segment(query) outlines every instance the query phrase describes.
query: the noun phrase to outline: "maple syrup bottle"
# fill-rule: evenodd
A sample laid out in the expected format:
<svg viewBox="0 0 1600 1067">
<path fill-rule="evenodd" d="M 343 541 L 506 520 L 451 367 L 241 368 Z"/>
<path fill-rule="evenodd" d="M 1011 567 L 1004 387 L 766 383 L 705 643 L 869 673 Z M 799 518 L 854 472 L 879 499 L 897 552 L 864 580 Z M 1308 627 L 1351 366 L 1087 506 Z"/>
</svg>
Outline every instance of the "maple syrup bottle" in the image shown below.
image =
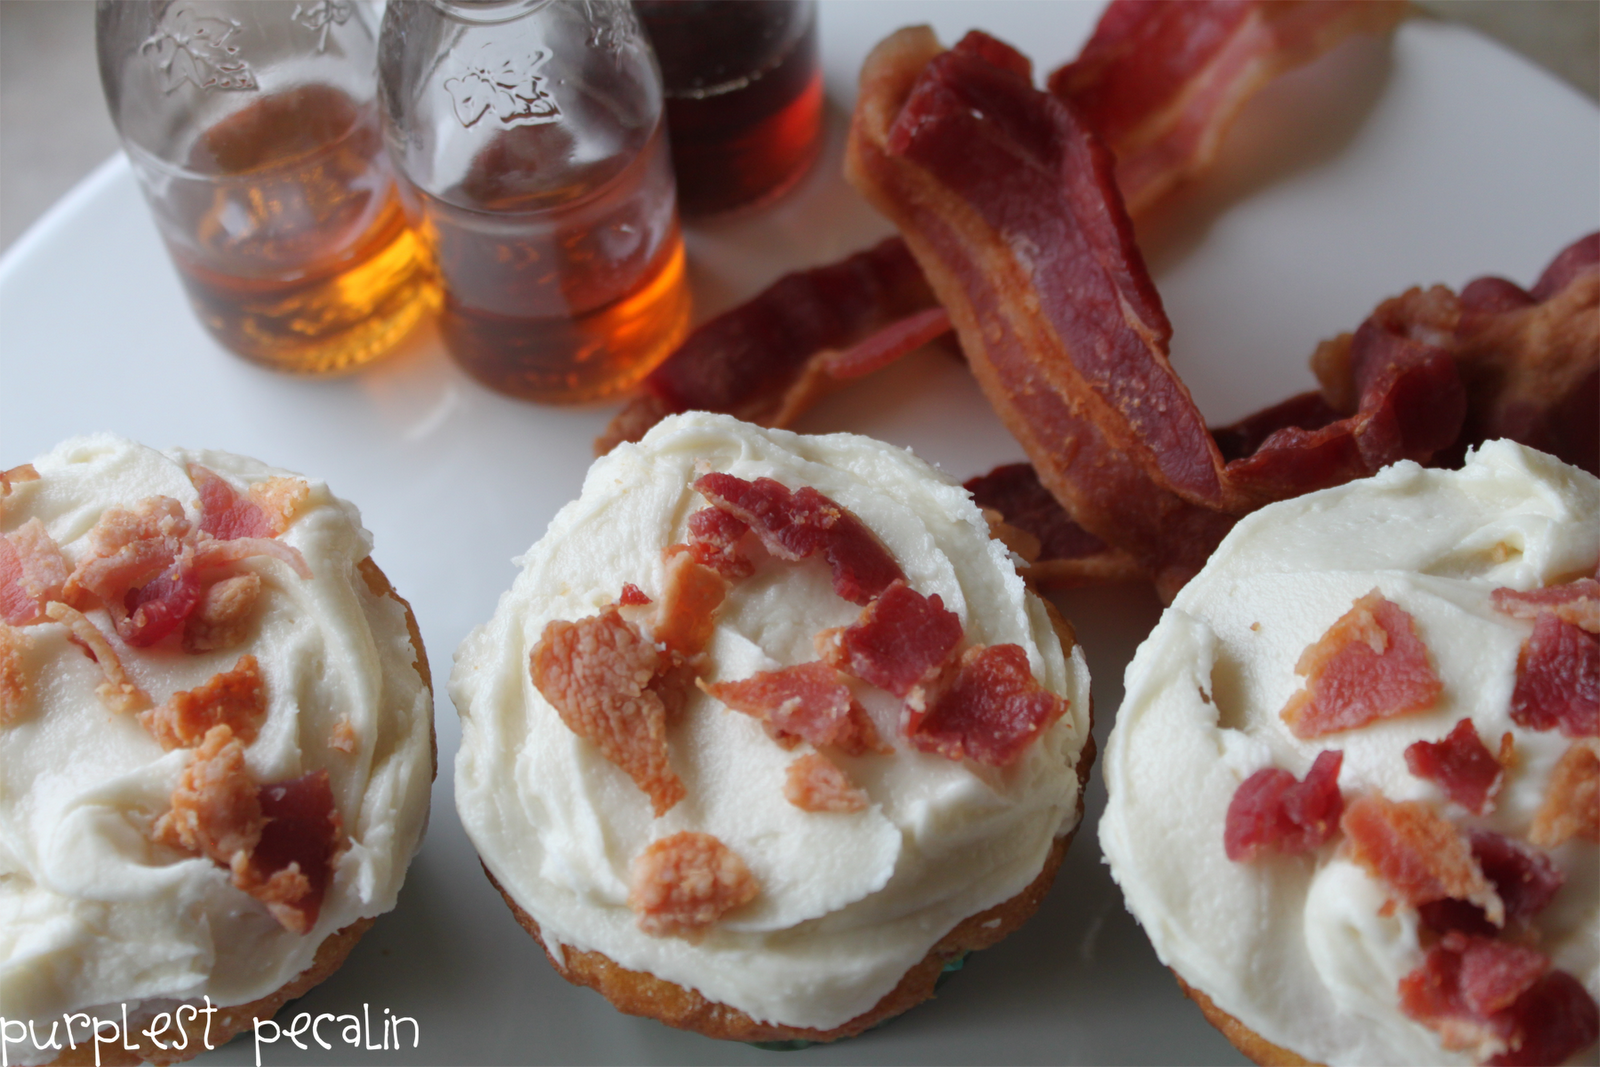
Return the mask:
<svg viewBox="0 0 1600 1067">
<path fill-rule="evenodd" d="M 464 370 L 491 389 L 530 400 L 561 404 L 599 399 L 632 386 L 675 348 L 689 326 L 690 302 L 663 118 L 660 76 L 632 10 L 626 3 L 458 2 L 389 4 L 381 36 L 379 67 L 385 131 L 408 215 L 430 252 L 444 291 L 438 325 L 449 352 Z"/>
<path fill-rule="evenodd" d="M 633 0 L 662 69 L 679 207 L 685 217 L 700 217 L 757 206 L 778 197 L 802 177 L 817 154 L 822 124 L 823 88 L 817 38 L 816 0 Z"/>
</svg>

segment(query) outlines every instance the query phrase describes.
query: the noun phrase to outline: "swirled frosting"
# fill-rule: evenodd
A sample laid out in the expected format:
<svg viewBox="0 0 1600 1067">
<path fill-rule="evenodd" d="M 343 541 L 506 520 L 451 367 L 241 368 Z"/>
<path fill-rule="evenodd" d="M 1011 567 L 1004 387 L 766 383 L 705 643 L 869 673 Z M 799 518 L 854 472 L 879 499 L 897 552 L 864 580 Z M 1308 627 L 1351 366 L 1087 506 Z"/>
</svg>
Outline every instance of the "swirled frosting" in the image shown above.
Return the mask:
<svg viewBox="0 0 1600 1067">
<path fill-rule="evenodd" d="M 957 922 L 1020 893 L 1039 873 L 1054 839 L 1076 825 L 1079 787 L 1075 766 L 1089 732 L 1089 683 L 1080 650 L 1064 654 L 1042 603 L 1025 590 L 1010 557 L 962 488 L 906 451 L 855 435 L 803 436 L 749 425 L 724 416 L 693 413 L 664 420 L 637 445 L 623 444 L 591 467 L 580 498 L 559 511 L 488 623 L 472 632 L 458 651 L 450 688 L 464 725 L 455 778 L 461 821 L 493 876 L 539 924 L 549 950 L 597 950 L 625 967 L 656 975 L 770 1023 L 831 1029 L 870 1009 Z M 658 820 L 634 782 L 566 727 L 530 680 L 529 655 L 549 621 L 587 617 L 617 598 L 625 581 L 659 596 L 663 547 L 685 540 L 688 517 L 705 503 L 690 485 L 704 469 L 815 488 L 856 514 L 892 552 L 914 590 L 940 596 L 974 643 L 1022 645 L 1039 684 L 1070 700 L 1070 708 L 1015 763 L 999 771 L 916 752 L 899 736 L 899 700 L 862 682 L 851 686 L 895 754 L 838 759 L 872 803 L 853 814 L 802 812 L 783 795 L 784 769 L 798 753 L 779 748 L 756 721 L 697 692 L 668 732 L 669 756 L 689 795 Z M 834 594 L 826 565 L 767 560 L 731 588 L 717 616 L 705 678 L 711 684 L 815 660 L 817 631 L 854 622 L 861 609 Z M 628 865 L 650 842 L 684 831 L 711 833 L 744 859 L 762 887 L 759 898 L 727 916 L 697 941 L 643 934 L 628 906 Z"/>
<path fill-rule="evenodd" d="M 370 591 L 357 567 L 372 547 L 355 508 L 312 480 L 308 496 L 279 540 L 300 550 L 314 577 L 302 580 L 281 560 L 259 555 L 234 565 L 258 573 L 263 586 L 243 645 L 190 655 L 171 640 L 141 650 L 123 644 L 103 609 L 85 612 L 112 644 L 127 674 L 156 704 L 231 668 L 243 652 L 255 655 L 264 681 L 268 715 L 244 756 L 255 781 L 269 784 L 325 769 L 351 847 L 338 858 L 316 925 L 304 935 L 289 932 L 211 860 L 152 842 L 151 827 L 168 808 L 192 750 L 165 751 L 133 715 L 110 713 L 94 693 L 102 674 L 57 621 L 21 627 L 28 702 L 0 731 L 0 998 L 8 1018 L 59 1019 L 62 1013 L 110 1006 L 97 1014 L 116 1019 L 122 1003 L 136 1019 L 143 1005 L 206 996 L 219 1005 L 247 1003 L 269 994 L 308 968 L 321 941 L 354 921 L 390 910 L 426 825 L 432 768 L 431 692 L 422 684 L 402 605 Z M 105 510 L 161 494 L 175 499 L 196 519 L 199 499 L 186 465 L 200 462 L 238 488 L 284 472 L 222 452 L 172 450 L 164 453 L 109 434 L 71 439 L 33 462 L 40 479 L 15 484 L 4 502 L 4 531 L 39 518 L 71 566 L 88 549 L 86 536 Z M 36 1053 L 26 1044 L 7 1049 L 13 1064 Z M 329 745 L 340 723 L 349 752 Z"/>
<path fill-rule="evenodd" d="M 1401 1013 L 1398 983 L 1424 959 L 1414 910 L 1382 906 L 1395 894 L 1329 844 L 1316 853 L 1234 863 L 1223 852 L 1226 809 L 1241 781 L 1272 765 L 1302 778 L 1321 749 L 1343 750 L 1339 785 L 1346 797 L 1378 791 L 1393 800 L 1425 800 L 1461 823 L 1525 839 L 1553 767 L 1571 741 L 1558 732 L 1521 728 L 1509 714 L 1519 651 L 1533 624 L 1493 610 L 1489 594 L 1500 586 L 1524 591 L 1593 574 L 1600 551 L 1600 481 L 1536 451 L 1500 440 L 1481 447 L 1460 471 L 1428 470 L 1407 461 L 1366 480 L 1272 505 L 1243 520 L 1172 604 L 1127 669 L 1125 698 L 1104 761 L 1110 800 L 1100 824 L 1100 839 L 1115 878 L 1163 962 L 1266 1040 L 1326 1064 L 1472 1063 L 1473 1053 L 1444 1049 L 1438 1034 Z M 1374 587 L 1410 614 L 1444 685 L 1435 707 L 1306 741 L 1295 738 L 1278 714 L 1301 681 L 1294 671 L 1299 655 Z M 1595 844 L 1574 838 L 1550 853 L 1567 877 L 1565 885 L 1537 920 L 1541 950 L 1600 997 L 1600 865 Z M 1480 819 L 1449 808 L 1440 786 L 1409 772 L 1403 750 L 1417 740 L 1438 741 L 1465 717 L 1492 746 L 1510 731 L 1517 755 L 1492 813 Z"/>
</svg>

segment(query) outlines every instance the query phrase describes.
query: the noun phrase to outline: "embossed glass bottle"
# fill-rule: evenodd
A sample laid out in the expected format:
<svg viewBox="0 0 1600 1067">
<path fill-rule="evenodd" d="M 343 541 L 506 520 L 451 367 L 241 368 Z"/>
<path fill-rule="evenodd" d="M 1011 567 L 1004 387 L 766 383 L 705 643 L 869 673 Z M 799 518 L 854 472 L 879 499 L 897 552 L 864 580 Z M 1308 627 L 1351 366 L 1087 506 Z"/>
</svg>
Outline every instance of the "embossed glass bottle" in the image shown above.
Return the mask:
<svg viewBox="0 0 1600 1067">
<path fill-rule="evenodd" d="M 443 288 L 440 332 L 457 363 L 490 388 L 528 399 L 556 403 L 597 399 L 631 386 L 672 350 L 688 328 L 689 305 L 683 245 L 675 211 L 673 178 L 665 140 L 660 76 L 630 7 L 616 0 L 432 0 L 388 5 L 380 41 L 380 91 L 390 152 L 402 179 L 402 196 L 414 226 L 432 253 Z"/>
<path fill-rule="evenodd" d="M 326 373 L 353 368 L 386 352 L 426 311 L 436 295 L 424 251 L 405 223 L 381 139 L 376 100 L 376 25 L 364 0 L 100 2 L 95 18 L 101 79 L 114 122 L 197 315 L 222 345 L 251 360 L 285 372 Z"/>
</svg>

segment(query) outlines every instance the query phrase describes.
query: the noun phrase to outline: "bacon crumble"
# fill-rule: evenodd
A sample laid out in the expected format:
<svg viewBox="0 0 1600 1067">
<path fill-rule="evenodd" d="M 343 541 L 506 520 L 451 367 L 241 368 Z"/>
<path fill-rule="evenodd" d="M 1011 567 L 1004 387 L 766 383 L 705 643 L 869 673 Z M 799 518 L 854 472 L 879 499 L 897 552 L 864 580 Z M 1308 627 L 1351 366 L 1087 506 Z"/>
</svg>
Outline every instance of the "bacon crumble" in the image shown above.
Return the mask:
<svg viewBox="0 0 1600 1067">
<path fill-rule="evenodd" d="M 267 699 L 257 660 L 252 654 L 240 657 L 231 670 L 213 675 L 206 683 L 192 690 L 176 692 L 161 706 L 139 713 L 140 724 L 167 750 L 198 745 L 217 725 L 227 726 L 241 744 L 248 745 L 254 740 L 267 715 Z"/>
<path fill-rule="evenodd" d="M 1356 799 L 1347 806 L 1339 824 L 1345 835 L 1345 855 L 1387 885 L 1403 903 L 1415 906 L 1450 897 L 1480 906 L 1496 928 L 1505 925 L 1505 904 L 1476 861 L 1466 834 L 1421 801 L 1392 801 L 1378 793 Z"/>
<path fill-rule="evenodd" d="M 233 867 L 237 857 L 247 857 L 259 840 L 264 823 L 256 787 L 244 758 L 244 745 L 226 724 L 212 726 L 195 750 L 171 797 L 171 809 L 156 822 L 153 831 L 155 839 L 181 850 L 201 854 L 223 867 Z"/>
<path fill-rule="evenodd" d="M 792 748 L 803 739 L 819 747 L 834 747 L 851 756 L 873 753 L 888 754 L 894 750 L 883 743 L 872 721 L 830 665 L 817 661 L 768 672 L 759 672 L 747 679 L 713 684 L 699 683 L 704 691 L 727 706 L 762 721 L 769 735 L 786 748 Z"/>
<path fill-rule="evenodd" d="M 60 550 L 38 518 L 32 518 L 1 539 L 0 550 L 0 617 L 14 625 L 24 625 L 41 620 L 45 604 L 60 599 L 69 573 Z"/>
<path fill-rule="evenodd" d="M 106 638 L 92 622 L 76 609 L 58 601 L 47 604 L 46 615 L 52 620 L 62 623 L 69 630 L 69 636 L 101 669 L 105 681 L 96 687 L 96 694 L 106 708 L 115 713 L 132 713 L 148 707 L 151 699 L 125 674 L 119 657 Z"/>
<path fill-rule="evenodd" d="M 339 721 L 330 733 L 329 747 L 346 754 L 353 754 L 359 746 L 359 736 L 348 718 L 344 718 Z"/>
<path fill-rule="evenodd" d="M 1505 777 L 1504 768 L 1484 744 L 1470 718 L 1464 718 L 1439 742 L 1419 741 L 1407 747 L 1404 754 L 1407 766 L 1414 776 L 1435 781 L 1451 800 L 1474 814 L 1484 815 L 1493 809 L 1493 800 L 1502 787 Z"/>
<path fill-rule="evenodd" d="M 0 620 L 0 730 L 21 721 L 29 706 L 32 690 L 26 667 L 25 658 L 30 641 L 23 631 Z"/>
<path fill-rule="evenodd" d="M 650 636 L 670 654 L 683 658 L 695 657 L 703 650 L 714 632 L 715 622 L 714 613 L 726 596 L 727 582 L 718 572 L 699 563 L 685 545 L 671 545 L 664 551 L 665 571 L 662 592 L 650 619 Z"/>
<path fill-rule="evenodd" d="M 197 605 L 184 622 L 182 645 L 185 651 L 192 654 L 235 647 L 248 637 L 250 618 L 263 586 L 259 575 L 252 572 L 220 580 L 209 585 L 200 594 Z"/>
<path fill-rule="evenodd" d="M 730 581 L 737 581 L 753 573 L 754 563 L 739 550 L 739 542 L 749 530 L 748 524 L 714 505 L 695 510 L 688 520 L 688 545 L 698 562 L 717 571 Z"/>
<path fill-rule="evenodd" d="M 971 646 L 932 684 L 912 688 L 902 709 L 902 731 L 914 748 L 953 760 L 970 759 L 990 766 L 1003 767 L 1015 762 L 1036 738 L 1067 711 L 1069 701 L 1040 686 L 1031 673 L 1026 651 L 1020 645 Z"/>
<path fill-rule="evenodd" d="M 1571 744 L 1556 765 L 1547 784 L 1545 795 L 1535 815 L 1529 834 L 1530 841 L 1543 847 L 1554 848 L 1574 837 L 1600 844 L 1600 740 L 1582 739 Z"/>
<path fill-rule="evenodd" d="M 1591 633 L 1600 633 L 1600 582 L 1592 578 L 1584 578 L 1571 582 L 1523 592 L 1503 587 L 1495 589 L 1491 594 L 1491 602 L 1494 608 L 1504 614 L 1521 619 L 1533 619 L 1543 612 L 1551 612 L 1559 619 Z"/>
<path fill-rule="evenodd" d="M 1268 852 L 1292 855 L 1312 851 L 1329 841 L 1337 831 L 1345 802 L 1336 782 L 1344 753 L 1337 750 L 1325 750 L 1319 753 L 1302 782 L 1281 768 L 1261 768 L 1243 781 L 1233 795 L 1225 818 L 1224 844 L 1227 857 L 1234 862 L 1249 862 Z"/>
<path fill-rule="evenodd" d="M 611 604 L 598 614 L 571 622 L 559 619 L 549 623 L 529 656 L 533 683 L 574 734 L 596 745 L 607 760 L 625 772 L 649 798 L 656 816 L 662 816 L 687 794 L 684 785 L 669 764 L 666 735 L 667 710 L 661 695 L 649 688 L 662 661 L 655 648 Z"/>
<path fill-rule="evenodd" d="M 652 599 L 633 583 L 625 583 L 617 600 L 618 606 L 642 606 L 652 603 Z"/>
<path fill-rule="evenodd" d="M 724 915 L 757 898 L 761 887 L 741 858 L 718 839 L 705 833 L 681 832 L 653 842 L 633 860 L 630 871 L 629 907 L 637 916 L 638 928 L 653 937 L 674 936 L 695 940 Z"/>
<path fill-rule="evenodd" d="M 1550 904 L 1565 881 L 1565 876 L 1548 855 L 1537 849 L 1494 832 L 1471 828 L 1468 832 L 1472 855 L 1504 904 L 1506 926 L 1524 925 Z M 1445 899 L 1418 905 L 1421 926 L 1438 934 L 1454 930 L 1485 937 L 1494 937 L 1498 931 L 1481 907 L 1464 900 Z"/>
<path fill-rule="evenodd" d="M 930 682 L 961 640 L 964 631 L 957 615 L 945 609 L 938 593 L 926 598 L 898 579 L 864 608 L 857 622 L 837 630 L 823 631 L 817 638 L 818 651 L 833 667 L 903 698 L 916 686 Z"/>
<path fill-rule="evenodd" d="M 1280 714 L 1297 738 L 1307 740 L 1432 706 L 1443 687 L 1415 630 L 1414 619 L 1375 589 L 1355 601 L 1351 609 L 1301 655 L 1294 671 L 1307 679 L 1305 687 L 1292 695 Z"/>
<path fill-rule="evenodd" d="M 1560 618 L 1552 611 L 1540 611 L 1535 618 L 1533 634 L 1524 642 L 1519 656 L 1510 714 L 1516 724 L 1539 731 L 1557 728 L 1567 737 L 1600 737 L 1600 638 Z"/>
<path fill-rule="evenodd" d="M 790 763 L 786 771 L 784 797 L 796 807 L 809 812 L 822 813 L 852 813 L 865 810 L 871 801 L 868 795 L 853 784 L 843 770 L 821 753 L 806 753 Z"/>
</svg>

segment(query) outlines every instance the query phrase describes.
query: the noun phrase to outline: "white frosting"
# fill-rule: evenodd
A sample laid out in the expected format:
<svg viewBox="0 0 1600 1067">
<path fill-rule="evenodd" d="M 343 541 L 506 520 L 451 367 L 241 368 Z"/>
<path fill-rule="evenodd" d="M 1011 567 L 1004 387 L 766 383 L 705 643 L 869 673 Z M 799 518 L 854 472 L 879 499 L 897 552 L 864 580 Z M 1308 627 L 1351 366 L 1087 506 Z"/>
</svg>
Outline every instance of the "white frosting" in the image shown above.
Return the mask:
<svg viewBox="0 0 1600 1067">
<path fill-rule="evenodd" d="M 1262 767 L 1277 766 L 1302 777 L 1323 748 L 1344 752 L 1339 784 L 1347 798 L 1377 790 L 1394 800 L 1427 799 L 1456 821 L 1524 838 L 1553 766 L 1570 742 L 1558 732 L 1518 728 L 1508 716 L 1518 653 L 1533 624 L 1493 611 L 1488 598 L 1496 586 L 1527 590 L 1593 573 L 1600 553 L 1600 481 L 1532 450 L 1501 440 L 1482 446 L 1458 473 L 1399 463 L 1366 480 L 1272 505 L 1242 520 L 1168 610 L 1127 669 L 1125 698 L 1104 759 L 1109 798 L 1099 835 L 1113 874 L 1163 962 L 1267 1040 L 1326 1064 L 1472 1063 L 1472 1054 L 1443 1050 L 1437 1035 L 1399 1012 L 1398 981 L 1422 962 L 1414 912 L 1378 915 L 1389 892 L 1329 844 L 1314 855 L 1232 863 L 1222 849 L 1225 813 L 1238 784 Z M 1434 708 L 1304 742 L 1292 736 L 1278 713 L 1303 680 L 1293 672 L 1298 657 L 1363 595 L 1375 587 L 1413 616 L 1445 688 Z M 1493 751 L 1504 733 L 1513 733 L 1517 760 L 1490 816 L 1475 818 L 1449 803 L 1437 785 L 1409 773 L 1402 751 L 1416 740 L 1438 741 L 1466 716 Z M 1542 948 L 1600 997 L 1600 866 L 1595 845 L 1574 840 L 1551 853 L 1568 878 L 1553 905 L 1538 917 Z"/>
<path fill-rule="evenodd" d="M 128 675 L 158 704 L 178 690 L 193 689 L 251 652 L 260 664 L 268 706 L 267 720 L 244 754 L 256 780 L 273 783 L 325 768 L 351 845 L 340 858 L 315 927 L 303 936 L 287 931 L 210 860 L 151 843 L 149 827 L 165 812 L 191 752 L 163 750 L 133 715 L 109 713 L 94 694 L 101 672 L 54 621 L 22 627 L 31 699 L 14 724 L 0 730 L 0 997 L 7 1018 L 60 1019 L 61 1013 L 110 1006 L 101 1016 L 117 1019 L 121 1002 L 136 1019 L 141 1004 L 208 995 L 215 1005 L 243 1004 L 272 992 L 309 966 L 320 942 L 349 923 L 390 910 L 426 824 L 431 775 L 431 696 L 420 680 L 402 606 L 370 592 L 355 566 L 372 548 L 355 508 L 310 480 L 310 496 L 280 540 L 300 550 L 314 575 L 304 581 L 280 560 L 257 556 L 234 566 L 259 574 L 263 586 L 245 643 L 236 647 L 191 656 L 169 640 L 146 650 L 127 647 L 100 608 L 86 613 L 115 648 Z M 221 452 L 160 452 L 108 434 L 72 439 L 33 462 L 41 480 L 16 484 L 3 506 L 6 532 L 38 517 L 73 566 L 102 510 L 159 494 L 178 499 L 196 520 L 199 498 L 185 470 L 198 461 L 240 488 L 282 472 Z M 330 735 L 342 720 L 353 727 L 357 747 L 348 755 L 329 746 Z M 13 1064 L 33 1047 L 8 1047 Z"/>
<path fill-rule="evenodd" d="M 638 445 L 622 445 L 590 468 L 581 497 L 558 513 L 489 623 L 470 634 L 459 649 L 450 688 L 464 725 L 455 783 L 461 821 L 496 880 L 539 922 L 547 944 L 599 951 L 628 968 L 648 972 L 772 1023 L 830 1029 L 869 1009 L 958 921 L 1016 895 L 1037 876 L 1053 840 L 1075 826 L 1079 789 L 1074 767 L 1088 733 L 1089 683 L 1080 650 L 1064 656 L 1042 603 L 1028 593 L 964 489 L 905 451 L 852 434 L 809 437 L 751 426 L 727 417 L 693 413 L 660 422 Z M 869 809 L 855 814 L 806 813 L 785 801 L 782 790 L 787 764 L 809 749 L 781 750 L 755 721 L 697 692 L 669 736 L 670 759 L 689 795 L 659 820 L 633 781 L 567 728 L 531 683 L 528 655 L 550 620 L 592 616 L 632 581 L 654 598 L 660 591 L 663 547 L 685 540 L 688 516 L 705 503 L 691 487 L 699 465 L 748 479 L 769 476 L 792 488 L 810 485 L 851 510 L 885 542 L 917 592 L 940 595 L 975 644 L 1021 644 L 1040 683 L 1071 701 L 1069 711 L 1011 767 L 999 772 L 916 752 L 900 741 L 895 755 L 838 759 L 845 772 L 872 798 Z M 852 623 L 862 609 L 835 595 L 822 560 L 793 564 L 769 559 L 732 588 L 718 616 L 707 681 L 731 680 L 816 659 L 812 638 L 820 629 Z M 762 885 L 758 899 L 722 920 L 699 943 L 641 933 L 627 904 L 629 863 L 649 842 L 684 830 L 712 833 L 742 857 Z M 899 700 L 862 682 L 851 687 L 886 739 L 898 738 Z"/>
</svg>

